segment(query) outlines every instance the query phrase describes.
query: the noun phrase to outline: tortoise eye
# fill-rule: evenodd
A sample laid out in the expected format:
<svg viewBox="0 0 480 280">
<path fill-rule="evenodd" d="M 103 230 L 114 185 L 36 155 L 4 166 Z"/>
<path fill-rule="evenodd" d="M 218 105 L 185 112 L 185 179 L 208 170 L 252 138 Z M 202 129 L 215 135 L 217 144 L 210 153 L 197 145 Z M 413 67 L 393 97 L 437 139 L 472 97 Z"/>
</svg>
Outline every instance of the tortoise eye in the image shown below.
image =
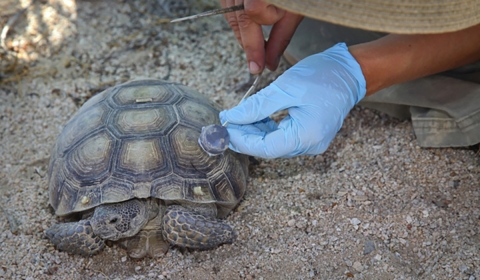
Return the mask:
<svg viewBox="0 0 480 280">
<path fill-rule="evenodd" d="M 116 217 L 114 218 L 113 218 L 108 222 L 111 224 L 116 224 L 118 222 L 118 218 Z"/>
</svg>

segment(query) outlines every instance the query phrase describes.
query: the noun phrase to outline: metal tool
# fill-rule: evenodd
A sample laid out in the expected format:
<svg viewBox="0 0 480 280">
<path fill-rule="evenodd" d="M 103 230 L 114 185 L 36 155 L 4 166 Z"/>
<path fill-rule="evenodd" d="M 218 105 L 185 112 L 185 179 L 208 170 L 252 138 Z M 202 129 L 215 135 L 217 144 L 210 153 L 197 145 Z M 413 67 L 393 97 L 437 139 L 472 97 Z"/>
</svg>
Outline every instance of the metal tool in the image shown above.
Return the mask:
<svg viewBox="0 0 480 280">
<path fill-rule="evenodd" d="M 253 83 L 239 102 L 238 104 L 239 104 L 245 99 L 255 90 L 257 85 L 258 85 L 260 79 L 261 73 L 257 75 Z M 228 125 L 228 121 L 225 122 L 221 125 L 224 126 L 224 127 Z"/>
<path fill-rule="evenodd" d="M 232 12 L 241 10 L 245 9 L 243 4 L 240 5 L 234 6 L 208 11 L 194 15 L 189 16 L 180 18 L 174 19 L 170 21 L 172 23 L 177 22 L 194 19 L 211 16 L 219 14 L 229 13 Z"/>
</svg>

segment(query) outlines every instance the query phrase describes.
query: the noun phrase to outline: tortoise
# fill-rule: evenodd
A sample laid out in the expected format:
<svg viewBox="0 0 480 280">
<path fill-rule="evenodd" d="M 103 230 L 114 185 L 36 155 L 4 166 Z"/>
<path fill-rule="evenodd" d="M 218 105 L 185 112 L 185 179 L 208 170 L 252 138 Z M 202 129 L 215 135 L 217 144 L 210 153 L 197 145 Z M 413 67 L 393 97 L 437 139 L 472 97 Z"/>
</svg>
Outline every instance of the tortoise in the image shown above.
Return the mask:
<svg viewBox="0 0 480 280">
<path fill-rule="evenodd" d="M 218 122 L 219 107 L 206 97 L 193 89 L 181 84 L 159 80 L 138 80 L 125 83 L 108 89 L 90 98 L 63 128 L 52 150 L 48 173 L 49 179 L 49 202 L 57 216 L 75 216 L 76 220 L 51 226 L 45 233 L 57 249 L 74 254 L 90 256 L 103 249 L 107 240 L 116 241 L 134 258 L 162 256 L 171 245 L 196 249 L 209 249 L 224 243 L 232 243 L 236 236 L 232 227 L 222 220 L 239 202 L 245 193 L 248 176 L 248 157 L 229 150 L 219 156 L 210 156 L 202 150 L 197 141 L 203 126 Z"/>
</svg>

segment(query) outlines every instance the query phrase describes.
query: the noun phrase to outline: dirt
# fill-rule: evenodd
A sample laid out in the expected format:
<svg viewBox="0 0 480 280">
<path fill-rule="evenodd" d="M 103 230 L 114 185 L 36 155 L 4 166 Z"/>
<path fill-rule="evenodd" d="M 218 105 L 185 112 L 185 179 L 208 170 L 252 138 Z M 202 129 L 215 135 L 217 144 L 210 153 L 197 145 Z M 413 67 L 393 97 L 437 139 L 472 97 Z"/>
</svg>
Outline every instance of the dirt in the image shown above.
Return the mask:
<svg viewBox="0 0 480 280">
<path fill-rule="evenodd" d="M 473 280 L 480 277 L 479 191 L 479 156 L 470 148 L 423 149 L 418 146 L 410 122 L 397 120 L 367 109 L 355 107 L 326 153 L 313 157 L 268 160 L 258 159 L 251 164 L 247 194 L 239 205 L 226 219 L 234 227 L 238 237 L 235 243 L 204 251 L 171 248 L 163 258 L 132 260 L 121 247 L 111 243 L 100 253 L 92 257 L 75 256 L 56 250 L 44 235 L 44 230 L 61 221 L 48 204 L 47 173 L 50 151 L 62 127 L 87 98 L 110 86 L 138 78 L 159 78 L 183 83 L 196 89 L 226 109 L 235 106 L 245 91 L 244 84 L 250 80 L 244 54 L 223 17 L 219 16 L 169 25 L 168 19 L 200 12 L 218 7 L 217 1 L 122 1 L 118 0 L 96 1 L 52 0 L 35 1 L 30 7 L 27 1 L 5 0 L 0 5 L 0 24 L 11 26 L 2 43 L 0 66 L 0 129 L 1 133 L 0 206 L 0 278 L 5 279 L 465 279 Z M 265 74 L 261 82 L 264 87 L 288 67 L 282 62 L 279 70 Z M 12 20 L 21 8 L 27 8 L 16 21 Z"/>
</svg>

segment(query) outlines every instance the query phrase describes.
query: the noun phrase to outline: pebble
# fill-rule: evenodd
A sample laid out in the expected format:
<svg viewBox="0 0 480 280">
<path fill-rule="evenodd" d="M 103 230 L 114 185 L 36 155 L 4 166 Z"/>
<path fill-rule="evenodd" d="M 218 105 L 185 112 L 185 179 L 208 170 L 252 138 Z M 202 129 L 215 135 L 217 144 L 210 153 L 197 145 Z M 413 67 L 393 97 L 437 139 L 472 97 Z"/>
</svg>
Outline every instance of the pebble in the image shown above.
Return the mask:
<svg viewBox="0 0 480 280">
<path fill-rule="evenodd" d="M 354 196 L 353 199 L 356 201 L 367 201 L 368 199 L 368 197 L 364 195 L 356 195 L 358 196 Z"/>
<path fill-rule="evenodd" d="M 422 213 L 424 218 L 428 218 L 429 216 L 429 211 L 427 210 L 423 210 Z"/>
<path fill-rule="evenodd" d="M 357 218 L 352 218 L 350 221 L 350 222 L 354 227 L 355 230 L 358 230 L 359 226 L 358 225 L 362 222 Z"/>
<path fill-rule="evenodd" d="M 365 255 L 369 254 L 375 250 L 375 244 L 374 242 L 369 240 L 370 241 L 366 241 L 364 247 L 363 254 Z"/>
<path fill-rule="evenodd" d="M 361 272 L 365 269 L 364 268 L 360 262 L 356 261 L 355 261 L 352 266 L 356 271 Z"/>
<path fill-rule="evenodd" d="M 352 218 L 350 221 L 352 225 L 358 225 L 362 222 L 357 218 Z"/>
<path fill-rule="evenodd" d="M 472 275 L 474 273 L 471 269 L 471 268 L 464 264 L 463 264 L 459 266 L 459 270 L 463 273 L 464 273 L 468 275 Z"/>
<path fill-rule="evenodd" d="M 413 220 L 411 216 L 409 215 L 405 217 L 407 218 L 405 219 L 408 224 L 411 224 Z"/>
<path fill-rule="evenodd" d="M 287 224 L 289 227 L 294 227 L 296 223 L 295 219 L 292 219 L 288 221 Z"/>
</svg>

